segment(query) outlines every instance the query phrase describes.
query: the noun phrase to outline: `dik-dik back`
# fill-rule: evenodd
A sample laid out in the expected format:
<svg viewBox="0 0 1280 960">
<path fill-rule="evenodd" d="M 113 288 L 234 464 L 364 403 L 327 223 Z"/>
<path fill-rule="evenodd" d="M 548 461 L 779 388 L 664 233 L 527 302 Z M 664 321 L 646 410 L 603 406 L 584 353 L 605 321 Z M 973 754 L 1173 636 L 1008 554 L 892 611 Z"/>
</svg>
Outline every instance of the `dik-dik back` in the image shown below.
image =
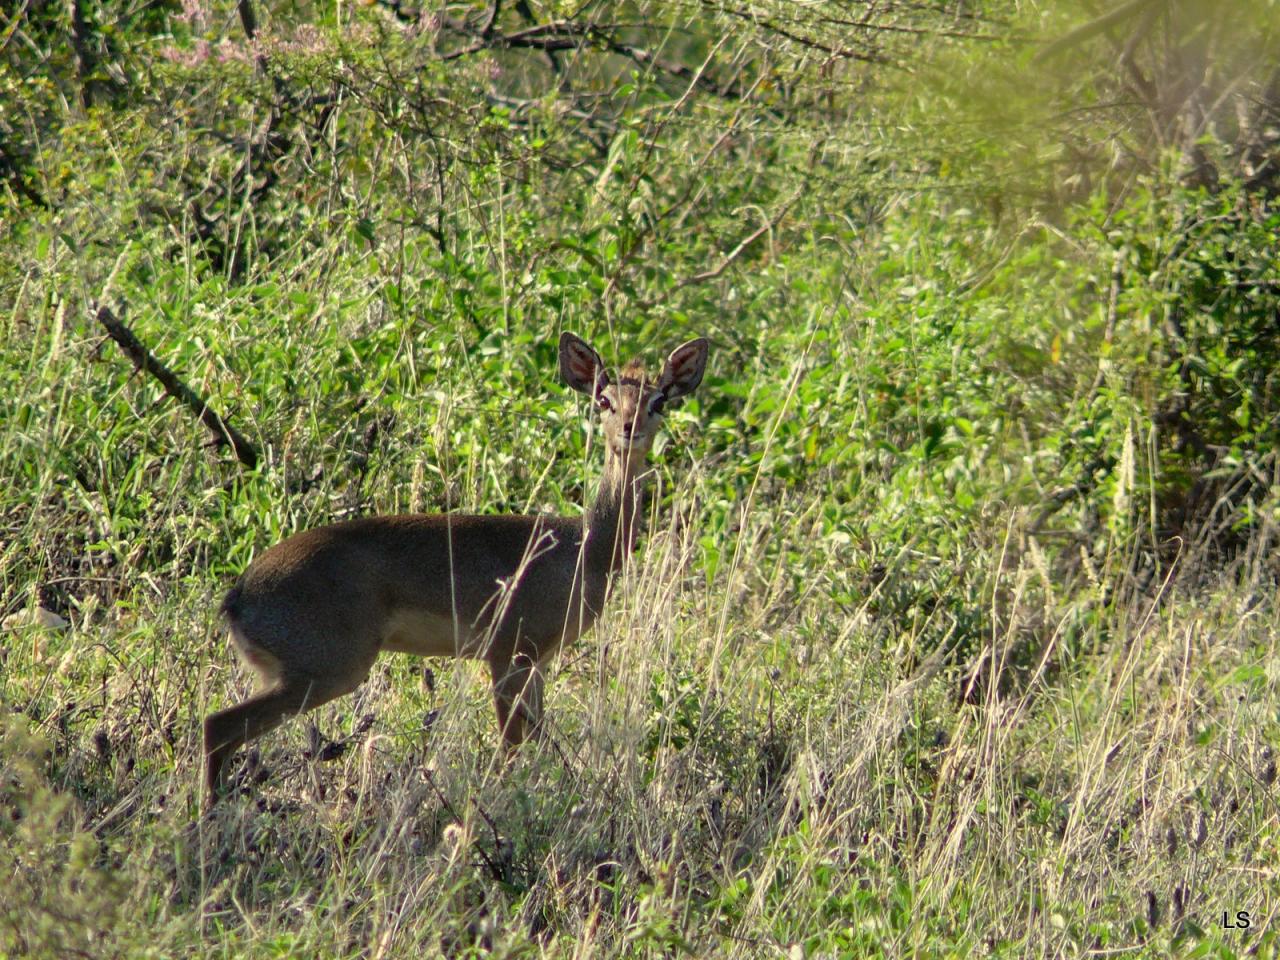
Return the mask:
<svg viewBox="0 0 1280 960">
<path fill-rule="evenodd" d="M 603 572 L 583 569 L 581 520 L 557 517 L 404 515 L 360 519 L 303 532 L 269 549 L 246 572 L 227 597 L 223 609 L 238 644 L 246 636 L 254 646 L 319 675 L 332 676 L 360 670 L 385 650 L 432 656 L 481 656 L 513 650 L 519 636 L 526 636 L 542 657 L 551 653 L 571 627 L 591 625 L 603 604 L 606 580 Z M 335 634 L 348 638 L 340 645 L 327 640 Z"/>
<path fill-rule="evenodd" d="M 635 363 L 611 378 L 595 350 L 568 332 L 560 339 L 560 372 L 570 386 L 591 396 L 600 411 L 605 440 L 605 468 L 598 495 L 584 519 L 547 516 L 404 515 L 358 519 L 297 534 L 261 554 L 229 592 L 222 606 L 237 654 L 257 675 L 260 691 L 248 700 L 205 718 L 206 785 L 211 797 L 220 792 L 231 755 L 242 744 L 272 729 L 290 714 L 303 712 L 356 688 L 382 651 L 483 658 L 490 667 L 500 730 L 509 748 L 536 732 L 541 714 L 542 663 L 592 625 L 603 607 L 609 581 L 633 546 L 639 506 L 638 476 L 660 423 L 664 404 L 690 393 L 702 379 L 707 353 L 706 340 L 690 341 L 672 352 L 657 380 L 649 380 Z"/>
</svg>

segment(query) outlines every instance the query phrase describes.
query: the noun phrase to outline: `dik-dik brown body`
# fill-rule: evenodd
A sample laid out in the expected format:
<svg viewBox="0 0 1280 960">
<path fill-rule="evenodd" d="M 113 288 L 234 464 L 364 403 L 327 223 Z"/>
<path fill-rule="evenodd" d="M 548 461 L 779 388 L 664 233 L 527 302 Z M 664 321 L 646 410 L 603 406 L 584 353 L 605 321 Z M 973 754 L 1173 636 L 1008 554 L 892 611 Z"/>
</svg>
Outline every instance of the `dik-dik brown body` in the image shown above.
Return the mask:
<svg viewBox="0 0 1280 960">
<path fill-rule="evenodd" d="M 485 659 L 491 672 L 499 728 L 509 748 L 536 732 L 541 716 L 542 665 L 562 646 L 586 632 L 601 613 L 612 576 L 633 548 L 640 501 L 639 474 L 662 419 L 663 404 L 692 392 L 703 378 L 708 342 L 694 339 L 672 352 L 657 380 L 648 380 L 636 362 L 611 379 L 595 349 L 568 332 L 560 340 L 560 372 L 568 385 L 591 396 L 600 411 L 605 441 L 605 467 L 597 497 L 583 518 L 549 516 L 407 515 L 359 519 L 299 533 L 257 557 L 228 594 L 222 606 L 236 651 L 258 676 L 258 692 L 248 700 L 208 716 L 204 725 L 207 788 L 211 799 L 222 789 L 228 762 L 237 748 L 295 715 L 351 691 L 365 679 L 376 657 L 384 651 Z"/>
</svg>

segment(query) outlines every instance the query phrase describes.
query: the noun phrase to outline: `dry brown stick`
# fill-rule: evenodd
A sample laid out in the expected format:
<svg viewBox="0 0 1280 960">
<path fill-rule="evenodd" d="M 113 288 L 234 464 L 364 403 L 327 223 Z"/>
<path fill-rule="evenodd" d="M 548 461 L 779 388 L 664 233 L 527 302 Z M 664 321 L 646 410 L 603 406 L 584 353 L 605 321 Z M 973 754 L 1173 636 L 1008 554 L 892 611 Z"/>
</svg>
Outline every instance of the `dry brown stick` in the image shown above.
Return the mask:
<svg viewBox="0 0 1280 960">
<path fill-rule="evenodd" d="M 749 246 L 766 233 L 776 229 L 790 209 L 801 196 L 802 192 L 798 191 L 784 202 L 776 214 L 760 227 L 744 239 L 731 251 L 722 257 L 721 262 L 716 266 L 678 281 L 668 293 L 676 291 L 688 286 L 701 283 L 718 278 L 738 259 Z"/>
<path fill-rule="evenodd" d="M 134 364 L 135 368 L 151 375 L 164 387 L 166 393 L 187 407 L 213 434 L 216 446 L 229 445 L 240 462 L 250 470 L 258 465 L 259 455 L 253 444 L 243 436 L 212 408 L 171 370 L 155 357 L 146 346 L 139 341 L 132 331 L 118 319 L 109 307 L 102 305 L 96 309 L 96 318 Z"/>
</svg>

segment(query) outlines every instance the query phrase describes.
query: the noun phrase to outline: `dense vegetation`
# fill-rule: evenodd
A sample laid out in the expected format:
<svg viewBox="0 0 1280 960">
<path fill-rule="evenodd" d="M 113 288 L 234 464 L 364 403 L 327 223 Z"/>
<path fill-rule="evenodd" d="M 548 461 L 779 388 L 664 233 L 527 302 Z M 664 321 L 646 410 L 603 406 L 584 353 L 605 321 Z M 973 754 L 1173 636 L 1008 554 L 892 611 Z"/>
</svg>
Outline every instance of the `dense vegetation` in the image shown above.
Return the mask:
<svg viewBox="0 0 1280 960">
<path fill-rule="evenodd" d="M 1276 561 L 1280 514 L 1280 57 L 1274 4 L 1241 0 L 1227 17 L 1210 1 L 727 0 L 312 3 L 307 0 L 31 0 L 0 14 L 0 902 L 0 956 L 891 956 L 1274 955 L 1280 893 Z M 360 691 L 272 735 L 238 767 L 239 791 L 201 817 L 199 719 L 245 690 L 215 617 L 221 593 L 256 553 L 294 531 L 352 515 L 401 511 L 580 511 L 600 469 L 589 409 L 556 381 L 555 344 L 562 329 L 586 335 L 611 359 L 652 358 L 693 335 L 712 340 L 710 372 L 656 450 L 651 528 L 597 630 L 559 658 L 549 691 L 550 736 L 503 770 L 484 674 L 473 664 L 386 657 Z M 233 449 L 107 337 L 116 320 L 247 442 Z"/>
</svg>

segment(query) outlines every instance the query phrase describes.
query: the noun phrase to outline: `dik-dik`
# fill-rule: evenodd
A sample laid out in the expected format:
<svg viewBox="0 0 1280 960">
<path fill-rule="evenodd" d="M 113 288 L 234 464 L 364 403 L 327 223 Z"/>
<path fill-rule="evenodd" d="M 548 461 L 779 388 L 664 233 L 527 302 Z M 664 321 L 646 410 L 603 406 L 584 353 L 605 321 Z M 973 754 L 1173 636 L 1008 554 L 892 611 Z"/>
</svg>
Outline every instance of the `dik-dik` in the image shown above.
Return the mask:
<svg viewBox="0 0 1280 960">
<path fill-rule="evenodd" d="M 589 629 L 602 611 L 611 578 L 633 550 L 640 510 L 639 475 L 659 427 L 665 405 L 694 391 L 703 377 L 708 351 L 706 339 L 695 339 L 673 350 L 656 380 L 646 378 L 642 365 L 633 361 L 612 378 L 596 350 L 579 337 L 565 332 L 559 342 L 559 366 L 567 385 L 590 396 L 599 410 L 605 441 L 605 463 L 599 491 L 585 518 L 515 515 L 401 515 L 357 519 L 300 533 L 269 549 L 252 563 L 225 597 L 222 607 L 238 657 L 258 675 L 258 692 L 249 699 L 206 717 L 204 724 L 205 776 L 210 800 L 222 791 L 229 760 L 238 748 L 294 716 L 349 692 L 365 680 L 377 656 L 385 651 L 485 659 L 491 672 L 498 725 L 509 749 L 536 733 L 541 716 L 542 667 L 557 650 Z"/>
</svg>

